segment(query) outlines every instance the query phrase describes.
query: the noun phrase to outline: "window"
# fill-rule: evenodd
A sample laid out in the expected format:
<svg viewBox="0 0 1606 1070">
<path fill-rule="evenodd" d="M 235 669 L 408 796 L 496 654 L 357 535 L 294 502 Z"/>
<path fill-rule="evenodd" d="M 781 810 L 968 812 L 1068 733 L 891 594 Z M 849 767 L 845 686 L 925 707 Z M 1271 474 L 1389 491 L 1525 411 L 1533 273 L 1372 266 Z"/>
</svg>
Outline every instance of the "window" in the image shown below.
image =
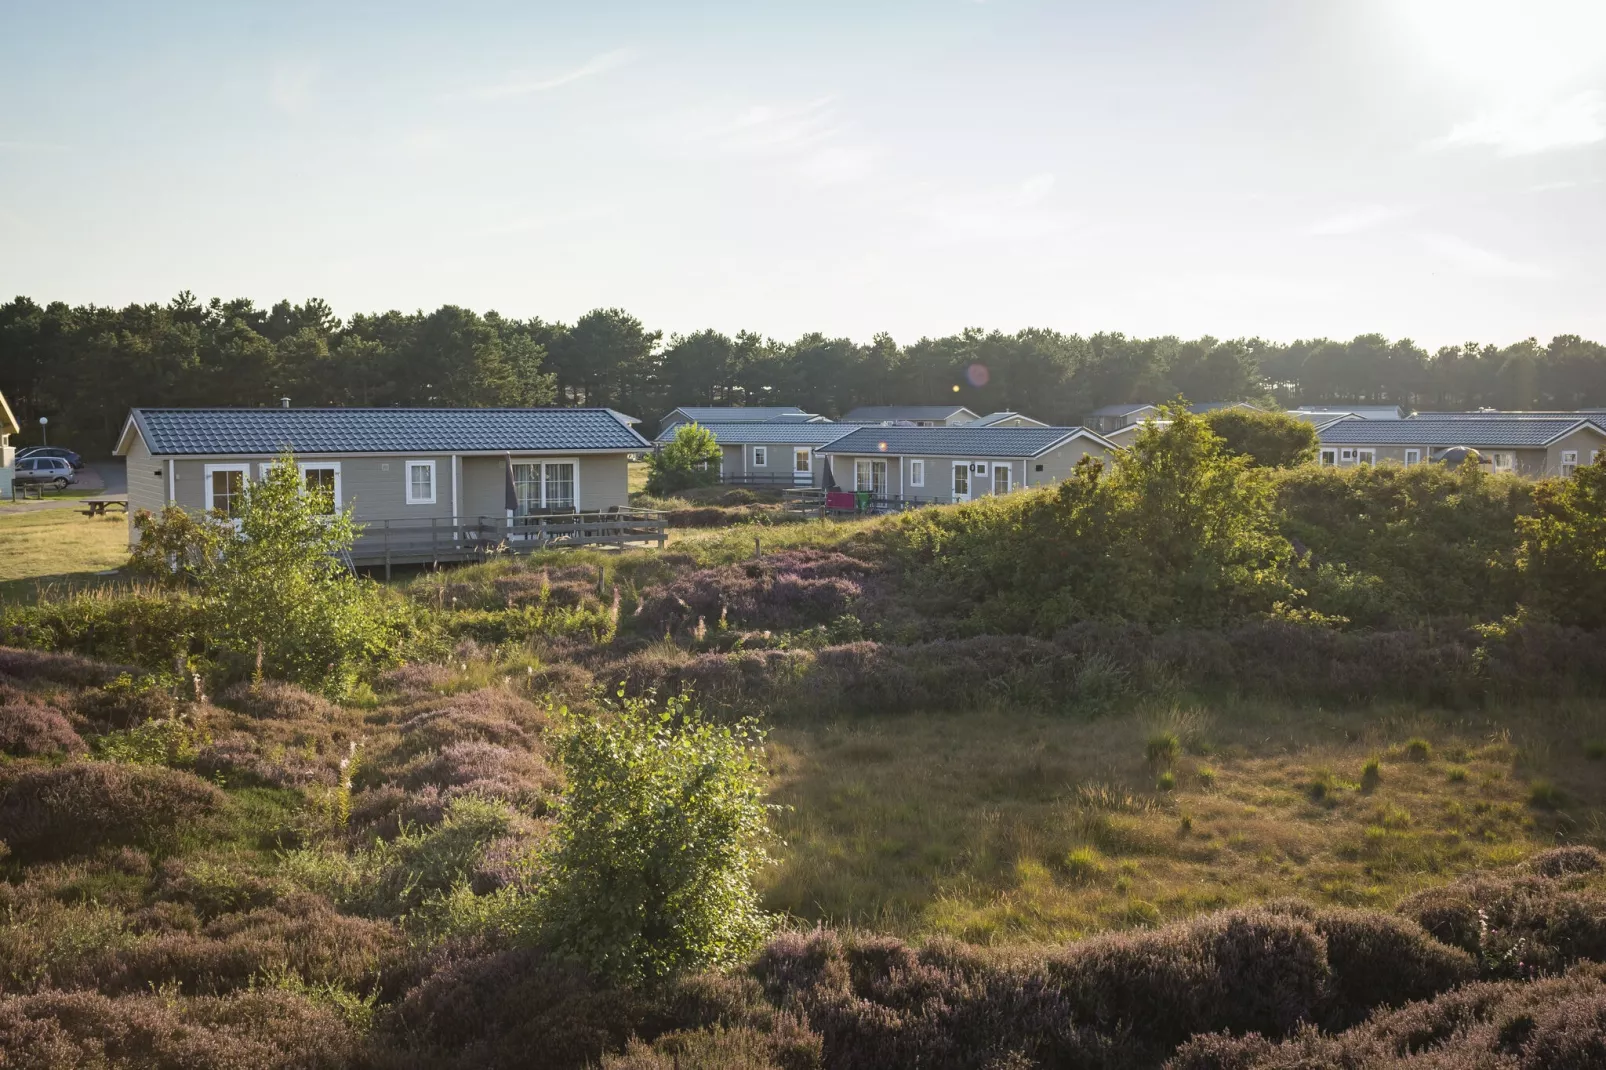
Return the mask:
<svg viewBox="0 0 1606 1070">
<path fill-rule="evenodd" d="M 1360 464 L 1375 464 L 1375 449 L 1356 449 L 1356 462 Z"/>
<path fill-rule="evenodd" d="M 1420 449 L 1407 449 L 1404 453 L 1404 465 L 1411 466 L 1420 463 L 1421 457 L 1421 453 Z"/>
<path fill-rule="evenodd" d="M 1575 473 L 1578 462 L 1578 451 L 1574 450 L 1561 451 L 1560 460 L 1560 474 L 1564 477 L 1570 477 Z"/>
<path fill-rule="evenodd" d="M 545 474 L 544 488 L 545 492 L 544 505 L 549 509 L 563 509 L 573 511 L 576 505 L 576 491 L 575 464 L 571 462 L 550 462 L 544 464 Z"/>
<path fill-rule="evenodd" d="M 1355 450 L 1350 448 L 1345 448 L 1340 450 L 1339 457 L 1340 462 L 1345 463 L 1354 463 L 1355 459 Z"/>
<path fill-rule="evenodd" d="M 997 495 L 1010 493 L 1012 480 L 1012 469 L 1006 465 L 996 465 L 993 470 L 993 481 L 992 492 Z"/>
<path fill-rule="evenodd" d="M 1508 472 L 1513 470 L 1514 466 L 1514 454 L 1507 452 L 1494 452 L 1492 456 L 1493 467 L 1496 472 Z"/>
<path fill-rule="evenodd" d="M 855 491 L 868 491 L 877 496 L 884 496 L 886 491 L 887 461 L 863 459 L 855 461 Z"/>
<path fill-rule="evenodd" d="M 406 503 L 410 505 L 425 504 L 434 504 L 436 500 L 436 462 L 432 460 L 424 461 L 408 461 L 405 465 L 406 477 Z"/>
<path fill-rule="evenodd" d="M 237 519 L 242 509 L 249 468 L 244 464 L 204 465 L 205 502 L 207 512 L 216 511 L 231 519 Z"/>
<path fill-rule="evenodd" d="M 794 451 L 794 474 L 807 474 L 812 472 L 812 451 L 806 447 L 796 447 Z"/>
<path fill-rule="evenodd" d="M 1590 463 L 1593 464 L 1598 463 L 1601 457 L 1602 450 L 1597 449 L 1591 451 Z"/>
<path fill-rule="evenodd" d="M 953 469 L 953 494 L 955 498 L 968 498 L 969 492 L 969 464 L 956 464 Z"/>
<path fill-rule="evenodd" d="M 924 487 L 925 468 L 925 464 L 924 460 L 911 460 L 909 463 L 909 482 L 912 487 Z"/>
<path fill-rule="evenodd" d="M 512 466 L 517 504 L 517 515 L 526 516 L 542 511 L 573 511 L 576 504 L 576 466 L 574 461 L 516 463 Z"/>
<path fill-rule="evenodd" d="M 321 494 L 327 497 L 327 505 L 320 511 L 331 515 L 339 512 L 341 505 L 341 471 L 339 462 L 320 462 L 299 464 L 304 488 L 310 494 Z"/>
<path fill-rule="evenodd" d="M 763 446 L 754 446 L 752 449 L 752 462 L 754 467 L 767 467 L 767 447 Z"/>
<path fill-rule="evenodd" d="M 1325 448 L 1319 451 L 1319 464 L 1323 466 L 1332 466 L 1337 464 L 1337 450 Z"/>
</svg>

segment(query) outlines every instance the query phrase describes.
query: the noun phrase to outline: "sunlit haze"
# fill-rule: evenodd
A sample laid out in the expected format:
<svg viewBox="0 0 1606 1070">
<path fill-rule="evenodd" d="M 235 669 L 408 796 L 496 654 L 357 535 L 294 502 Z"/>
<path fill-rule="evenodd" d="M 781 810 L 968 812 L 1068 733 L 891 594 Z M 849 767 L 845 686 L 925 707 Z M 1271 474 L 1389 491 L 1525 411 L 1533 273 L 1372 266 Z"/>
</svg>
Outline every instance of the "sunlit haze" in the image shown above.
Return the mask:
<svg viewBox="0 0 1606 1070">
<path fill-rule="evenodd" d="M 183 288 L 207 297 L 326 298 L 340 314 L 452 304 L 568 322 L 594 306 L 622 306 L 665 333 L 712 327 L 790 337 L 811 329 L 863 339 L 883 330 L 904 343 L 970 326 L 1290 338 L 1375 331 L 1432 345 L 1606 332 L 1606 5 L 1601 0 L 1053 3 L 1018 0 L 874 3 L 159 4 L 9 3 L 0 8 L 0 294 L 99 304 L 165 300 Z"/>
</svg>

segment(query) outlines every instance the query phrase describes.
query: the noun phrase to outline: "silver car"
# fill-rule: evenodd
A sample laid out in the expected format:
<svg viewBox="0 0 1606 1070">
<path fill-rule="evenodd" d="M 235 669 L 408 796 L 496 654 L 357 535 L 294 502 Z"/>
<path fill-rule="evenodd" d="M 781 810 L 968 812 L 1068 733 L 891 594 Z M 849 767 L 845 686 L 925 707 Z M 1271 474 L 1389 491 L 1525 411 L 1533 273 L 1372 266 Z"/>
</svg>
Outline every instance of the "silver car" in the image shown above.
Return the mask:
<svg viewBox="0 0 1606 1070">
<path fill-rule="evenodd" d="M 34 456 L 19 459 L 15 462 L 13 482 L 19 485 L 31 485 L 40 484 L 53 486 L 57 489 L 64 489 L 77 481 L 77 476 L 70 463 L 62 458 Z"/>
</svg>

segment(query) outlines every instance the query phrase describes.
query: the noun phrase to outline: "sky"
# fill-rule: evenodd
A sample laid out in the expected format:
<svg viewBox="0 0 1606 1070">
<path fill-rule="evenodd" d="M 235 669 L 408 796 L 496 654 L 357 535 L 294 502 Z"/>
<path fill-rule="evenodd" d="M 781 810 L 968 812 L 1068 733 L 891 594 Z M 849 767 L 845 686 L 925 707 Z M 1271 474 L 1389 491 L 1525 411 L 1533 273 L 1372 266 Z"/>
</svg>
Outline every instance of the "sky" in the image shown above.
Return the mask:
<svg viewBox="0 0 1606 1070">
<path fill-rule="evenodd" d="M 0 1 L 0 295 L 105 305 L 167 300 L 185 288 L 202 297 L 325 298 L 340 315 L 451 304 L 569 323 L 592 307 L 623 307 L 666 335 L 711 327 L 788 339 L 812 330 L 864 340 L 883 330 L 904 344 L 970 327 L 1286 339 L 1378 332 L 1431 346 L 1577 334 L 1606 341 L 1606 0 L 1122 0 L 926 0 L 693 3 L 93 3 Z"/>
</svg>

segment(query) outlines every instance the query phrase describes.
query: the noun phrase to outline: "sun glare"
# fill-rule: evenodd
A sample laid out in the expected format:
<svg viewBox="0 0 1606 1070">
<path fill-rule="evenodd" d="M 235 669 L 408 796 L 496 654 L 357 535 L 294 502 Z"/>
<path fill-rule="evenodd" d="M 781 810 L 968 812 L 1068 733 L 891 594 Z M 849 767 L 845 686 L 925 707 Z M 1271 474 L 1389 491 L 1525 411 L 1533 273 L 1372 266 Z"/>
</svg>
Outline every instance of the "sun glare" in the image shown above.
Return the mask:
<svg viewBox="0 0 1606 1070">
<path fill-rule="evenodd" d="M 1606 68 L 1606 3 L 1601 0 L 1406 0 L 1388 5 L 1410 35 L 1412 50 L 1451 77 L 1487 88 L 1524 93 L 1551 91 L 1604 72 Z"/>
</svg>

